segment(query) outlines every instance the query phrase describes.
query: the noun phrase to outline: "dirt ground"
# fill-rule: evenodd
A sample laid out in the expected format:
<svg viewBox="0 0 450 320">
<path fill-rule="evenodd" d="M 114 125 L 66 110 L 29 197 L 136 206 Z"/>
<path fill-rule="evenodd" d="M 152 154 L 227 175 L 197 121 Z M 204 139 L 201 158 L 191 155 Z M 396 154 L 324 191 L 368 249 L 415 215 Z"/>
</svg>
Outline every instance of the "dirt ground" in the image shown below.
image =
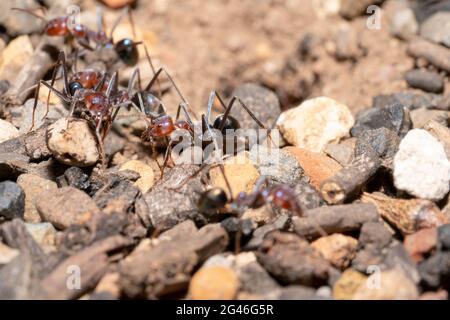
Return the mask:
<svg viewBox="0 0 450 320">
<path fill-rule="evenodd" d="M 193 107 L 200 111 L 205 109 L 210 90 L 215 89 L 229 94 L 233 88 L 246 81 L 259 82 L 277 91 L 284 108 L 294 105 L 306 98 L 324 95 L 338 100 L 348 105 L 353 112 L 369 106 L 374 95 L 395 92 L 407 88 L 402 74 L 413 66 L 413 60 L 406 55 L 404 42 L 390 36 L 388 19 L 390 5 L 389 1 L 383 6 L 381 28 L 377 30 L 369 30 L 366 26 L 366 16 L 348 21 L 328 11 L 315 0 L 221 0 L 211 1 L 195 0 L 189 1 L 155 0 L 138 2 L 134 12 L 135 22 L 140 33 L 151 48 L 151 55 L 171 71 Z M 338 32 L 350 28 L 357 36 L 363 55 L 355 61 L 337 61 L 333 54 L 335 47 L 333 39 Z M 298 48 L 302 39 L 309 34 L 320 43 L 314 50 L 314 59 L 292 66 L 292 60 L 296 61 Z M 287 94 L 286 87 L 296 93 L 291 97 L 284 99 Z M 82 6 L 89 8 L 99 3 L 84 2 Z M 109 19 L 117 15 L 118 11 L 107 11 Z M 289 67 L 294 69 L 286 72 Z"/>
</svg>

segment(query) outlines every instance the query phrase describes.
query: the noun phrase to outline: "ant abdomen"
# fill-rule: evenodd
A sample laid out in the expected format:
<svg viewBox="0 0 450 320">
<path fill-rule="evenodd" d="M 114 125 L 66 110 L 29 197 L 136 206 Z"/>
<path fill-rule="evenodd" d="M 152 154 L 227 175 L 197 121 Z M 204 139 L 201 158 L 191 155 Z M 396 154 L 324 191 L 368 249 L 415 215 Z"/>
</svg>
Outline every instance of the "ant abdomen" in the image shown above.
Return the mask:
<svg viewBox="0 0 450 320">
<path fill-rule="evenodd" d="M 228 197 L 223 189 L 216 187 L 203 192 L 200 196 L 198 203 L 198 207 L 200 211 L 205 214 L 209 214 L 211 215 L 217 213 L 218 210 L 224 208 L 228 201 Z"/>
<path fill-rule="evenodd" d="M 121 40 L 115 44 L 114 48 L 120 59 L 126 64 L 130 66 L 133 66 L 137 64 L 139 58 L 139 54 L 136 45 L 136 43 L 132 40 L 128 38 L 126 38 Z"/>
<path fill-rule="evenodd" d="M 145 115 L 149 116 L 153 116 L 163 114 L 165 111 L 161 102 L 156 96 L 150 93 L 145 91 L 141 91 L 140 93 L 137 93 L 133 95 L 132 102 L 137 105 L 142 107 L 145 114 Z M 139 98 L 139 94 L 142 99 L 142 104 Z"/>
</svg>

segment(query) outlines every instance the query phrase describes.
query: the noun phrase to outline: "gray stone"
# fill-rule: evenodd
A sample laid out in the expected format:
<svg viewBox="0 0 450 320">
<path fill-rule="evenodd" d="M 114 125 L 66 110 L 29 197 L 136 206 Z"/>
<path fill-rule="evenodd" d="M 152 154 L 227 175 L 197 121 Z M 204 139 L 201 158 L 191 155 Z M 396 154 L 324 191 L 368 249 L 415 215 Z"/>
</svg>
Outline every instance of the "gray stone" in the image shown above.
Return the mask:
<svg viewBox="0 0 450 320">
<path fill-rule="evenodd" d="M 12 124 L 5 120 L 1 119 L 0 120 L 0 143 L 2 143 L 3 142 L 19 136 L 19 132 L 16 127 L 15 128 Z"/>
<path fill-rule="evenodd" d="M 367 130 L 381 128 L 383 127 L 393 131 L 399 136 L 403 136 L 409 130 L 411 123 L 408 110 L 399 104 L 384 106 L 386 107 L 368 109 L 358 113 L 356 122 L 351 131 L 352 136 L 357 137 Z"/>
<path fill-rule="evenodd" d="M 395 156 L 394 161 L 394 184 L 397 188 L 417 197 L 432 200 L 440 200 L 449 192 L 450 167 L 450 163 L 447 158 L 442 144 L 426 131 L 421 129 L 412 129 L 405 137 L 400 144 L 399 150 Z"/>
<path fill-rule="evenodd" d="M 256 117 L 260 121 L 268 128 L 271 128 L 281 111 L 280 107 L 280 103 L 277 96 L 271 91 L 257 84 L 249 83 L 240 86 L 233 91 L 232 95 L 240 98 Z M 247 128 L 260 129 L 258 125 L 244 109 L 240 107 L 238 103 L 233 108 L 230 114 L 239 121 L 241 128 Z"/>
<path fill-rule="evenodd" d="M 421 108 L 425 108 L 430 109 L 434 108 L 439 109 L 450 109 L 450 96 L 445 96 L 436 94 L 428 93 L 423 93 L 401 92 L 392 94 L 375 96 L 373 99 L 372 108 L 381 108 L 396 104 L 399 104 L 410 110 Z"/>
<path fill-rule="evenodd" d="M 442 77 L 437 73 L 431 71 L 416 69 L 408 71 L 405 75 L 405 79 L 410 87 L 420 89 L 427 92 L 436 93 L 441 93 L 444 88 L 444 81 Z"/>
<path fill-rule="evenodd" d="M 164 177 L 155 184 L 144 197 L 148 207 L 148 215 L 153 226 L 158 230 L 164 231 L 173 227 L 183 221 L 190 219 L 195 221 L 199 224 L 206 224 L 206 218 L 199 212 L 197 204 L 199 197 L 198 193 L 204 191 L 204 185 L 201 183 L 200 174 L 193 178 L 181 188 L 178 190 L 171 190 L 171 188 L 175 188 L 186 179 L 187 179 L 199 168 L 194 165 L 180 165 L 165 171 Z"/>
<path fill-rule="evenodd" d="M 441 11 L 434 14 L 428 18 L 421 24 L 420 31 L 420 35 L 425 38 L 436 43 L 446 45 L 444 46 L 450 47 L 450 12 Z"/>
<path fill-rule="evenodd" d="M 0 182 L 0 216 L 8 220 L 11 220 L 15 218 L 23 218 L 24 213 L 25 201 L 25 195 L 22 189 L 15 183 L 11 181 Z"/>
<path fill-rule="evenodd" d="M 383 161 L 383 165 L 391 169 L 394 156 L 398 150 L 400 139 L 394 132 L 386 128 L 382 127 L 374 130 L 369 130 L 362 132 L 358 138 L 355 148 L 355 156 L 357 157 L 362 155 L 367 154 L 373 150 Z"/>
<path fill-rule="evenodd" d="M 438 240 L 441 247 L 445 250 L 450 250 L 450 224 L 445 224 L 447 225 L 440 226 L 438 229 Z"/>
<path fill-rule="evenodd" d="M 250 159 L 257 168 L 261 176 L 265 176 L 279 183 L 293 183 L 299 180 L 303 174 L 303 170 L 300 166 L 296 158 L 289 152 L 282 149 L 272 148 L 270 149 L 261 145 L 255 145 L 250 151 Z"/>
</svg>

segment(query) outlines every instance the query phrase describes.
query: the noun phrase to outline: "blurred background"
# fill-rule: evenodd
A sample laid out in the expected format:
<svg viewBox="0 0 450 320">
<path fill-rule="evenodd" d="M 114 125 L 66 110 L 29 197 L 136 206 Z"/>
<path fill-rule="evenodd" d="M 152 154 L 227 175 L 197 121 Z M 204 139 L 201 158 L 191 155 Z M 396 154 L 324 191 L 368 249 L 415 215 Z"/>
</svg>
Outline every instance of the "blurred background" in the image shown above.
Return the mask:
<svg viewBox="0 0 450 320">
<path fill-rule="evenodd" d="M 317 96 L 327 96 L 347 104 L 354 113 L 371 105 L 373 96 L 407 90 L 404 74 L 418 63 L 407 54 L 407 41 L 421 33 L 421 23 L 438 11 L 449 12 L 450 1 L 368 0 L 216 0 L 212 1 L 196 0 L 86 0 L 67 2 L 80 6 L 82 23 L 96 28 L 96 8 L 102 6 L 106 23 L 110 27 L 125 5 L 132 5 L 137 39 L 145 42 L 156 65 L 164 65 L 172 74 L 195 110 L 205 110 L 210 90 L 215 89 L 227 95 L 232 94 L 233 89 L 245 82 L 256 82 L 275 91 L 280 99 L 283 109 L 297 105 L 304 99 Z M 40 5 L 51 7 L 55 1 L 49 0 L 7 0 L 0 3 L 0 28 L 3 40 L 0 47 L 4 48 L 10 40 L 19 35 L 34 32 L 37 40 L 42 22 L 27 15 L 12 14 L 9 7 L 35 8 Z M 124 18 L 115 33 L 115 37 L 132 36 L 129 20 Z M 143 70 L 144 80 L 152 75 L 142 53 L 139 67 Z M 121 80 L 125 83 L 132 71 L 124 70 Z M 373 12 L 367 13 L 367 7 L 376 4 Z M 448 80 L 445 85 L 444 94 L 449 91 Z M 441 24 L 435 28 L 437 33 L 442 28 Z"/>
</svg>

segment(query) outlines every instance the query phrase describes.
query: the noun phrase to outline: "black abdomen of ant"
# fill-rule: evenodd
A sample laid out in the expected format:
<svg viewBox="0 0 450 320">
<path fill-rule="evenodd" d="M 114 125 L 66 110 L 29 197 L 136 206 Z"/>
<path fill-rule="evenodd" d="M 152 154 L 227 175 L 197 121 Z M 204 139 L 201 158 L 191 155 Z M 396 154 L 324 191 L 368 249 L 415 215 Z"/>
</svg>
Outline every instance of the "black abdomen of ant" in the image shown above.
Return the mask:
<svg viewBox="0 0 450 320">
<path fill-rule="evenodd" d="M 132 66 L 136 65 L 139 59 L 139 55 L 137 47 L 137 43 L 135 43 L 132 39 L 126 38 L 121 40 L 114 45 L 114 49 L 117 54 L 121 60 L 121 61 L 127 65 Z"/>
</svg>

